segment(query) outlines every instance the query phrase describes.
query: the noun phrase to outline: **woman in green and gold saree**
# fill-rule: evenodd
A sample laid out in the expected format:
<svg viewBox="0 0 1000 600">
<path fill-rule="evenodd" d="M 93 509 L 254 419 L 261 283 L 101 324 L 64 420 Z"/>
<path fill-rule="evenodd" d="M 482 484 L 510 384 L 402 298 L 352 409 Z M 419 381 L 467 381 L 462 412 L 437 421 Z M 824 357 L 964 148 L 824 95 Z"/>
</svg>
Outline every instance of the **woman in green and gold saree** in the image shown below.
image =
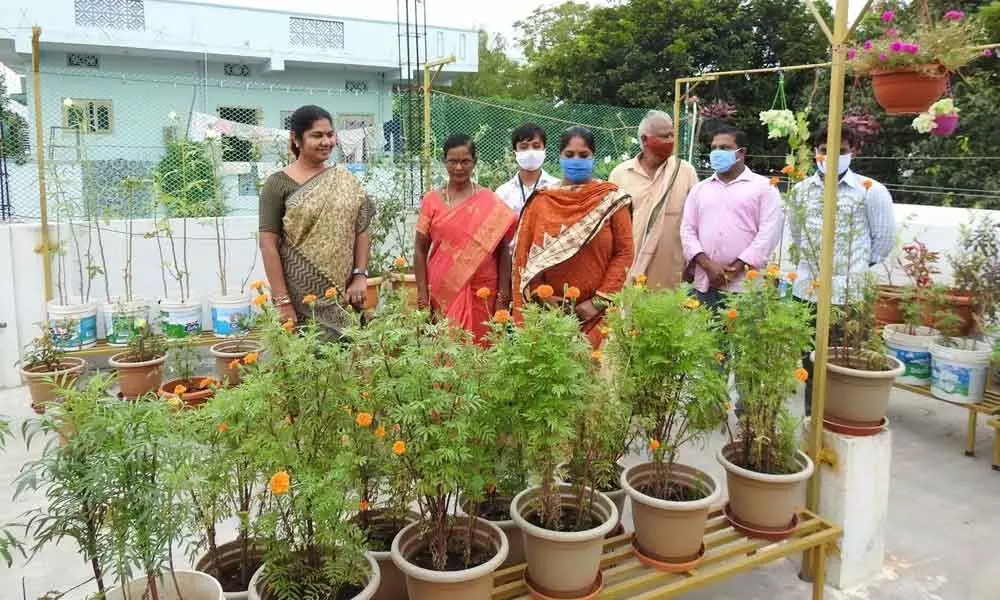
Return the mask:
<svg viewBox="0 0 1000 600">
<path fill-rule="evenodd" d="M 368 231 L 375 211 L 360 182 L 344 168 L 326 164 L 337 141 L 330 114 L 319 106 L 302 106 L 290 116 L 291 150 L 296 158 L 288 167 L 271 175 L 266 181 L 260 193 L 260 249 L 274 304 L 284 321 L 295 324 L 314 314 L 318 324 L 335 337 L 348 322 L 350 308 L 361 309 L 365 303 L 370 240 Z M 328 300 L 310 305 L 303 301 L 309 295 L 323 296 L 331 289 L 336 291 L 336 303 Z"/>
</svg>

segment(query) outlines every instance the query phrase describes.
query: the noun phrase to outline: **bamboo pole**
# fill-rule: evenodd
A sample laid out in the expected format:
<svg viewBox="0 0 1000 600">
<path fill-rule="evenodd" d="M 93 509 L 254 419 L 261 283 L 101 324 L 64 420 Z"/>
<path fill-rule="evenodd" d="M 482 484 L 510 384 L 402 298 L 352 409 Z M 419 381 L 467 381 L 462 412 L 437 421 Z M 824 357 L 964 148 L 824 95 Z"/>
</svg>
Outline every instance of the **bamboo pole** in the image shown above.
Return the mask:
<svg viewBox="0 0 1000 600">
<path fill-rule="evenodd" d="M 433 77 L 430 69 L 437 69 L 434 74 L 444 66 L 455 61 L 455 55 L 445 57 L 426 62 L 423 66 L 423 83 L 424 133 L 422 160 L 424 187 L 424 193 L 431 189 L 431 171 L 430 166 L 433 153 L 433 136 L 431 114 L 431 93 Z"/>
<path fill-rule="evenodd" d="M 39 196 L 41 238 L 40 249 L 42 260 L 44 287 L 44 297 L 47 304 L 52 298 L 51 258 L 50 254 L 45 173 L 43 121 L 42 114 L 40 60 L 40 40 L 41 30 L 40 26 L 33 26 L 32 31 L 32 80 L 37 172 Z"/>
</svg>

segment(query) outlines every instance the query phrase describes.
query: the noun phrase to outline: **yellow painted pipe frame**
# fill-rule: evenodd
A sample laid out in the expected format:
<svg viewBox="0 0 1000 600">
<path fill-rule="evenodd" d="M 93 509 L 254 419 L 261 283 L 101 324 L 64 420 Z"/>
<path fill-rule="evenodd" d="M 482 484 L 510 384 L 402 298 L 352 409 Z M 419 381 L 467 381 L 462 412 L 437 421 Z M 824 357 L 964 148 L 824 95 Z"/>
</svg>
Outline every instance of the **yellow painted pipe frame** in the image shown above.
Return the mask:
<svg viewBox="0 0 1000 600">
<path fill-rule="evenodd" d="M 431 160 L 433 153 L 433 136 L 431 114 L 431 94 L 433 78 L 431 70 L 436 69 L 434 76 L 444 66 L 456 61 L 455 55 L 445 57 L 426 62 L 423 66 L 423 83 L 422 87 L 424 115 L 424 132 L 422 161 L 424 192 L 430 191 L 431 186 Z"/>
<path fill-rule="evenodd" d="M 42 112 L 40 62 L 40 40 L 41 30 L 40 26 L 33 26 L 32 31 L 32 78 L 37 171 L 39 198 L 41 239 L 40 250 L 42 261 L 44 288 L 44 297 L 47 304 L 52 298 L 51 259 L 50 254 L 45 173 L 43 121 Z"/>
</svg>

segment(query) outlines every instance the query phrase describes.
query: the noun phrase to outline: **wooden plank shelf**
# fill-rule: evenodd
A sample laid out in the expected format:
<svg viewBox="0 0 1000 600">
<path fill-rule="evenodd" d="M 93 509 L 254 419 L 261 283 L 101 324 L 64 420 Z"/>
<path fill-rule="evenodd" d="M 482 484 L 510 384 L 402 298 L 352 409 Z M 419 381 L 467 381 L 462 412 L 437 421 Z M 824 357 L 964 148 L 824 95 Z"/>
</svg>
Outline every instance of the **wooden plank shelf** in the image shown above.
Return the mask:
<svg viewBox="0 0 1000 600">
<path fill-rule="evenodd" d="M 965 456 L 975 457 L 976 435 L 979 415 L 993 416 L 1000 415 L 1000 392 L 994 386 L 988 386 L 983 399 L 974 403 L 962 403 L 941 399 L 933 395 L 929 386 L 921 386 L 899 383 L 893 383 L 896 388 L 927 397 L 968 410 L 968 419 Z M 997 434 L 1000 435 L 1000 429 Z"/>
<path fill-rule="evenodd" d="M 731 576 L 774 561 L 809 550 L 814 562 L 812 599 L 822 600 L 825 581 L 825 551 L 842 535 L 839 528 L 803 508 L 798 514 L 799 522 L 791 536 L 779 542 L 750 538 L 731 527 L 722 513 L 722 508 L 716 508 L 709 516 L 704 535 L 705 555 L 696 568 L 682 573 L 665 573 L 643 565 L 634 555 L 630 532 L 611 538 L 605 542 L 601 565 L 605 585 L 598 597 L 602 599 L 620 599 L 649 600 L 674 598 L 682 594 L 725 579 Z M 496 572 L 492 600 L 519 600 L 531 598 L 523 579 L 525 566 L 521 564 Z"/>
<path fill-rule="evenodd" d="M 76 350 L 66 350 L 65 353 L 68 356 L 78 357 L 82 358 L 100 356 L 108 356 L 125 351 L 126 348 L 122 346 L 110 346 L 102 339 L 93 347 Z M 205 330 L 190 339 L 195 346 L 209 346 L 221 342 L 240 339 L 239 337 L 232 337 L 224 338 L 216 337 L 212 331 Z M 256 339 L 256 335 L 252 333 L 243 339 Z M 168 340 L 168 342 L 176 342 L 181 340 Z"/>
</svg>

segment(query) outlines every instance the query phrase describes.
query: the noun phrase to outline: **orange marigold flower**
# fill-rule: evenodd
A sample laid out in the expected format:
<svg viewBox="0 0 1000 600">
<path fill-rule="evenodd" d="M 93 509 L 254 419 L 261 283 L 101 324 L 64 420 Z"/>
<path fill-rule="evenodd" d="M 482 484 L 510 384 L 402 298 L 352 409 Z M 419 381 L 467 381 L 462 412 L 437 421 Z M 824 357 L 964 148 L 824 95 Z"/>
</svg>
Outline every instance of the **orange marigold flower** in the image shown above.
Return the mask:
<svg viewBox="0 0 1000 600">
<path fill-rule="evenodd" d="M 770 185 L 775 187 L 779 185 L 780 181 L 780 178 L 776 177 L 771 177 L 769 180 Z"/>
<path fill-rule="evenodd" d="M 338 294 L 338 290 L 334 287 L 330 287 L 324 292 L 324 297 L 331 300 L 336 298 Z"/>
<path fill-rule="evenodd" d="M 361 412 L 357 414 L 355 421 L 358 425 L 362 427 L 368 427 L 372 424 L 373 416 L 369 413 L 365 412 Z"/>
<path fill-rule="evenodd" d="M 779 265 L 774 264 L 770 264 L 766 269 L 767 275 L 773 277 L 778 275 L 780 271 Z"/>
<path fill-rule="evenodd" d="M 607 326 L 600 326 L 599 331 L 601 337 L 608 337 L 610 330 Z"/>
<path fill-rule="evenodd" d="M 650 448 L 655 451 L 659 449 L 661 445 L 660 441 L 656 439 L 651 439 L 650 442 Z"/>
<path fill-rule="evenodd" d="M 752 269 L 746 272 L 746 278 L 752 281 L 756 279 L 759 275 L 759 272 L 755 270 Z"/>
<path fill-rule="evenodd" d="M 868 190 L 872 187 L 873 183 L 874 182 L 870 179 L 865 178 L 862 182 L 863 187 L 867 190 Z"/>
<path fill-rule="evenodd" d="M 259 352 L 250 352 L 245 356 L 243 360 L 244 364 L 252 364 L 256 363 L 259 357 Z"/>
<path fill-rule="evenodd" d="M 697 309 L 701 305 L 700 301 L 695 298 L 688 298 L 685 303 L 684 306 L 689 309 Z"/>
<path fill-rule="evenodd" d="M 386 431 L 384 426 L 380 425 L 381 426 L 378 426 L 374 433 L 376 437 L 380 438 L 380 439 L 385 437 L 387 432 Z"/>
<path fill-rule="evenodd" d="M 791 272 L 787 273 L 786 277 L 788 281 L 793 282 L 797 280 L 798 276 L 797 272 L 792 271 L 794 272 Z"/>
<path fill-rule="evenodd" d="M 173 392 L 175 394 L 179 396 L 181 396 L 185 393 L 187 392 L 187 388 L 183 385 L 178 384 L 174 387 Z"/>
<path fill-rule="evenodd" d="M 537 287 L 535 291 L 539 298 L 543 300 L 550 298 L 554 295 L 554 290 L 551 285 L 546 284 L 542 284 Z"/>
<path fill-rule="evenodd" d="M 781 172 L 786 175 L 790 175 L 795 172 L 795 167 L 791 165 L 787 165 L 781 169 Z"/>
<path fill-rule="evenodd" d="M 570 300 L 576 300 L 580 297 L 581 293 L 580 289 L 574 286 L 570 286 L 565 293 L 565 297 Z"/>
<path fill-rule="evenodd" d="M 239 359 L 234 359 L 228 364 L 229 368 L 234 370 L 238 368 L 239 368 L 240 364 L 241 364 Z"/>
<path fill-rule="evenodd" d="M 730 320 L 735 320 L 738 316 L 738 312 L 735 308 L 731 308 L 726 311 L 726 317 Z"/>
<path fill-rule="evenodd" d="M 257 306 L 263 306 L 267 301 L 267 296 L 262 293 L 257 295 L 252 299 L 252 303 Z"/>
<path fill-rule="evenodd" d="M 199 385 L 199 389 L 203 390 L 208 388 L 212 386 L 215 382 L 212 378 L 208 377 L 200 379 Z"/>
<path fill-rule="evenodd" d="M 286 331 L 290 332 L 294 330 L 295 326 L 294 322 L 290 319 L 284 322 L 282 326 Z"/>
<path fill-rule="evenodd" d="M 302 302 L 307 305 L 310 305 L 316 302 L 317 298 L 318 299 L 316 295 L 312 294 L 307 294 L 302 298 Z"/>
<path fill-rule="evenodd" d="M 596 350 L 591 352 L 591 358 L 596 362 L 601 362 L 603 359 L 603 354 L 600 350 Z"/>
<path fill-rule="evenodd" d="M 250 285 L 251 289 L 261 290 L 265 285 L 264 281 L 257 279 L 259 280 L 254 280 Z"/>
<path fill-rule="evenodd" d="M 481 299 L 485 299 L 489 298 L 492 294 L 491 290 L 486 287 L 480 287 L 476 292 L 476 296 Z"/>
<path fill-rule="evenodd" d="M 801 382 L 806 382 L 809 377 L 808 371 L 801 367 L 796 369 L 794 374 L 796 379 Z"/>
<path fill-rule="evenodd" d="M 810 290 L 813 291 L 817 291 L 820 286 L 820 284 L 818 280 L 812 280 L 810 283 Z"/>
<path fill-rule="evenodd" d="M 800 170 L 795 173 L 795 174 L 797 178 L 801 179 L 805 178 L 806 174 L 804 171 Z"/>
<path fill-rule="evenodd" d="M 290 488 L 290 475 L 285 471 L 279 471 L 274 473 L 270 479 L 269 486 L 273 495 L 282 495 L 288 492 Z"/>
<path fill-rule="evenodd" d="M 362 511 L 366 511 L 368 510 L 370 505 L 369 504 L 368 500 L 364 499 L 361 499 L 359 503 L 359 509 Z"/>
<path fill-rule="evenodd" d="M 397 256 L 393 262 L 393 266 L 398 269 L 401 269 L 406 267 L 408 263 L 406 258 L 402 256 Z"/>
<path fill-rule="evenodd" d="M 635 279 L 635 283 L 640 286 L 644 286 L 648 282 L 648 278 L 647 275 L 643 274 L 638 274 Z"/>
<path fill-rule="evenodd" d="M 494 322 L 500 324 L 508 324 L 511 320 L 511 316 L 509 310 L 502 309 L 497 311 L 494 315 Z"/>
<path fill-rule="evenodd" d="M 392 449 L 393 453 L 397 455 L 397 456 L 401 456 L 406 453 L 407 448 L 405 442 L 400 440 L 398 440 L 393 443 Z"/>
<path fill-rule="evenodd" d="M 227 423 L 220 423 L 217 427 L 217 431 L 220 433 L 224 433 L 228 431 L 229 427 Z"/>
<path fill-rule="evenodd" d="M 725 354 L 721 352 L 717 352 L 715 356 L 716 360 L 720 364 L 724 362 L 725 358 Z"/>
</svg>

